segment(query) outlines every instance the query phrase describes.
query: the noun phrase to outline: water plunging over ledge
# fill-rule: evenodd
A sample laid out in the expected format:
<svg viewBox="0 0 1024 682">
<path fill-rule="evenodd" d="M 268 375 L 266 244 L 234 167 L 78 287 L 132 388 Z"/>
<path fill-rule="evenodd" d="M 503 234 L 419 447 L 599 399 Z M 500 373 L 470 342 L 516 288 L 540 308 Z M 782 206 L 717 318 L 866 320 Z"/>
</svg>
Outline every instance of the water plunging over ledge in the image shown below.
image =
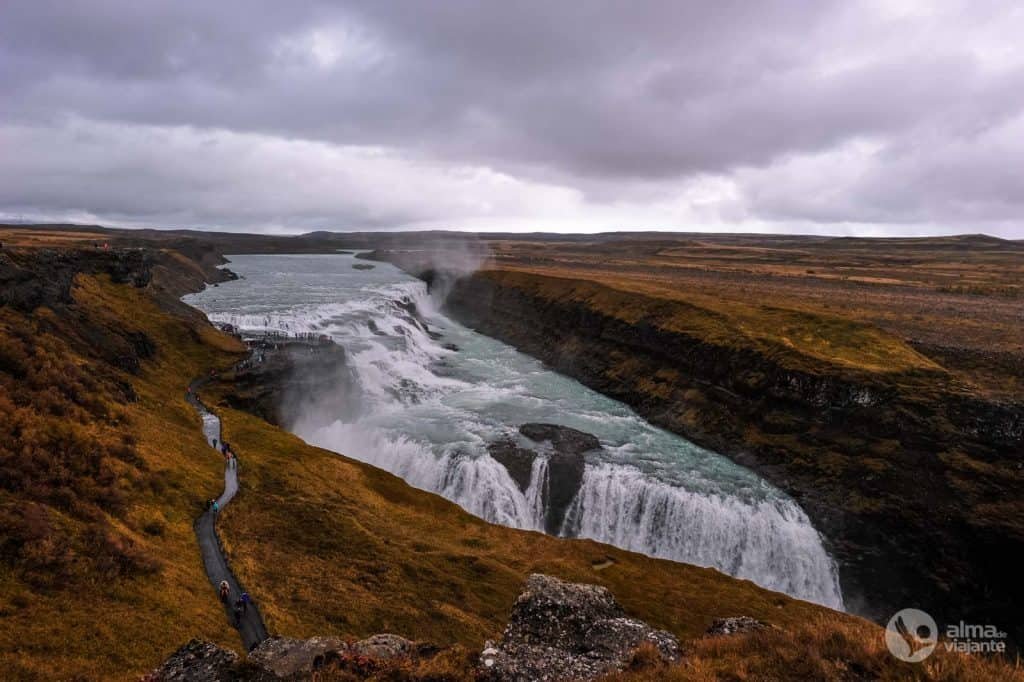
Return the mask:
<svg viewBox="0 0 1024 682">
<path fill-rule="evenodd" d="M 375 263 L 372 271 L 352 268 L 359 261 L 348 255 L 234 256 L 230 267 L 243 278 L 185 298 L 215 321 L 234 324 L 243 333 L 325 334 L 345 348 L 354 381 L 345 382 L 345 414 L 328 414 L 311 404 L 289 428 L 305 440 L 395 473 L 416 487 L 436 492 L 488 521 L 518 528 L 543 529 L 550 474 L 542 446 L 525 440 L 517 431 L 523 423 L 551 422 L 596 435 L 602 448 L 587 453 L 582 479 L 560 525 L 559 535 L 590 538 L 646 554 L 715 568 L 763 586 L 835 608 L 843 608 L 836 567 L 804 512 L 787 495 L 728 459 L 647 423 L 629 408 L 547 368 L 505 344 L 470 330 L 442 315 L 423 284 L 387 263 Z M 488 454 L 488 445 L 505 438 L 543 453 L 533 461 L 525 490 L 515 482 L 506 467 Z"/>
</svg>

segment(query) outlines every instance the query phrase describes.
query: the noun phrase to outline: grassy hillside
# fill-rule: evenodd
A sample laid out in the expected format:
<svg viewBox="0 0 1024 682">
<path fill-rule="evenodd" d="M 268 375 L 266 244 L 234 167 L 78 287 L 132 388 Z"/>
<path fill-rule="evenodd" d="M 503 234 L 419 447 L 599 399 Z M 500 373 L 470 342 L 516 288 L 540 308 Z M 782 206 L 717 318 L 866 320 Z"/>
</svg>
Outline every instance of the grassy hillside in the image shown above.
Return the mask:
<svg viewBox="0 0 1024 682">
<path fill-rule="evenodd" d="M 185 380 L 211 363 L 230 361 L 235 343 L 160 310 L 144 291 L 100 277 L 78 277 L 72 305 L 22 312 L 0 307 L 0 544 L 0 666 L 6 679 L 116 678 L 137 676 L 179 642 L 196 635 L 234 646 L 236 639 L 212 597 L 202 569 L 191 524 L 204 499 L 221 485 L 220 462 L 210 454 L 197 428 L 196 416 L 180 397 Z M 146 355 L 133 373 L 118 366 L 134 367 L 133 340 Z"/>
</svg>

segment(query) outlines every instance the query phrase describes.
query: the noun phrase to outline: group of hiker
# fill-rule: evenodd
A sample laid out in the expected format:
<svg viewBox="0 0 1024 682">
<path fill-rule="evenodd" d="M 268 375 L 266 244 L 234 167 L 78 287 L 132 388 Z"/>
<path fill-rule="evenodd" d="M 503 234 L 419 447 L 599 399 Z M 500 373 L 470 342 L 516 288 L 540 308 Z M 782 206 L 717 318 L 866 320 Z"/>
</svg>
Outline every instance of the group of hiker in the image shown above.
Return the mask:
<svg viewBox="0 0 1024 682">
<path fill-rule="evenodd" d="M 235 628 L 240 627 L 242 617 L 246 614 L 251 600 L 248 592 L 242 592 L 234 601 L 232 606 L 230 598 L 231 594 L 230 586 L 227 580 L 223 580 L 219 583 L 218 592 L 221 602 L 226 606 L 231 605 L 232 619 Z M 226 464 L 229 468 L 237 467 L 237 459 L 228 443 L 222 441 L 218 444 L 217 439 L 212 439 L 212 445 L 224 455 Z M 219 503 L 215 500 L 210 500 L 207 507 L 215 513 L 219 512 Z"/>
<path fill-rule="evenodd" d="M 225 463 L 228 468 L 237 468 L 237 456 L 231 447 L 227 442 L 221 441 L 218 446 L 218 440 L 215 438 L 211 440 L 214 448 L 221 452 L 225 459 Z"/>
<path fill-rule="evenodd" d="M 237 468 L 237 458 L 231 449 L 229 444 L 225 442 L 220 443 L 218 448 L 218 439 L 212 439 L 212 443 L 213 447 L 219 450 L 225 457 L 225 463 L 228 468 Z M 219 502 L 215 499 L 209 499 L 206 504 L 207 511 L 212 511 L 216 513 L 220 511 L 220 507 Z"/>
<path fill-rule="evenodd" d="M 243 616 L 247 613 L 251 599 L 248 593 L 243 591 L 240 595 L 234 602 L 232 606 L 232 616 L 235 627 L 239 627 Z M 219 586 L 219 597 L 222 603 L 227 607 L 230 603 L 230 586 L 227 580 L 222 580 Z"/>
</svg>

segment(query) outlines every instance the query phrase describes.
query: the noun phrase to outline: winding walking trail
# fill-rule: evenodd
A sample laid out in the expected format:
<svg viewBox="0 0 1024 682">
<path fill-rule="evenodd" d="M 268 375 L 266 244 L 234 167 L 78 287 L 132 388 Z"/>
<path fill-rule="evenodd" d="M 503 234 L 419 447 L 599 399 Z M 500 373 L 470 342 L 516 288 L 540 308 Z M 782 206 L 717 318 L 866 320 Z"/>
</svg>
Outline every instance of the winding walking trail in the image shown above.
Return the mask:
<svg viewBox="0 0 1024 682">
<path fill-rule="evenodd" d="M 206 572 L 216 591 L 222 581 L 227 581 L 230 588 L 228 603 L 225 609 L 229 622 L 233 623 L 232 606 L 244 591 L 229 566 L 216 531 L 216 512 L 209 508 L 195 521 L 194 526 Z M 197 389 L 205 383 L 207 379 L 196 379 L 190 385 L 187 400 L 203 419 L 203 431 L 208 443 L 215 448 L 221 443 L 221 420 L 198 399 Z M 237 627 L 247 652 L 269 637 L 256 603 L 251 600 Z M 237 458 L 233 467 L 225 465 L 224 490 L 217 501 L 222 512 L 238 491 Z"/>
</svg>

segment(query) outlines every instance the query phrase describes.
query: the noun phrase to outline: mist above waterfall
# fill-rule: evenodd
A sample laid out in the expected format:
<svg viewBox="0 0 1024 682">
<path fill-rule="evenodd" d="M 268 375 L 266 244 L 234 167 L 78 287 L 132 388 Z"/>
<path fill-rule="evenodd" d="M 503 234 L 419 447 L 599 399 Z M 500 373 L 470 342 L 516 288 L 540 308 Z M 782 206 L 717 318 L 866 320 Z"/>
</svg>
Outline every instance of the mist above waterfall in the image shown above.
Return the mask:
<svg viewBox="0 0 1024 682">
<path fill-rule="evenodd" d="M 388 261 L 427 283 L 428 291 L 440 309 L 456 281 L 460 278 L 471 274 L 485 265 L 492 256 L 490 244 L 473 233 L 460 234 L 451 234 L 418 241 L 404 248 L 392 244 L 382 250 L 370 254 Z"/>
<path fill-rule="evenodd" d="M 647 423 L 626 406 L 587 389 L 500 342 L 475 333 L 444 317 L 425 284 L 384 263 L 371 270 L 354 270 L 351 256 L 252 256 L 235 258 L 231 267 L 247 278 L 195 296 L 189 302 L 207 311 L 212 319 L 230 323 L 247 333 L 271 332 L 325 334 L 344 348 L 352 380 L 336 385 L 347 408 L 342 415 L 321 396 L 312 396 L 289 428 L 305 440 L 393 472 L 414 486 L 440 494 L 488 521 L 518 528 L 543 530 L 552 480 L 543 445 L 524 438 L 517 429 L 527 422 L 555 422 L 596 436 L 601 447 L 586 453 L 583 478 L 558 532 L 562 535 L 587 537 L 646 554 L 711 567 L 802 598 L 839 608 L 843 607 L 835 565 L 803 511 L 792 500 L 749 471 L 716 454 Z M 536 451 L 525 488 L 518 485 L 504 465 L 488 454 L 488 446 L 505 438 Z M 480 265 L 467 258 L 466 267 Z"/>
</svg>

